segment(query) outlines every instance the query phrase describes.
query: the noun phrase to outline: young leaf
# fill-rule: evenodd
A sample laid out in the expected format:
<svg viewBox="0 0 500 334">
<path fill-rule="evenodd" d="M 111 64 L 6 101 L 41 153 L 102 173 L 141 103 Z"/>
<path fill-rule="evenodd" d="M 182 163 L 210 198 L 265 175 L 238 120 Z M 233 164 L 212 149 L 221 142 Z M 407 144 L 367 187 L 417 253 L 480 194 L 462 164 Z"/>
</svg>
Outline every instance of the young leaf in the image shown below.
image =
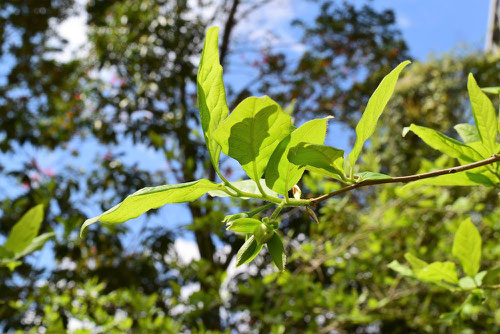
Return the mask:
<svg viewBox="0 0 500 334">
<path fill-rule="evenodd" d="M 286 255 L 282 241 L 280 237 L 277 232 L 274 232 L 273 236 L 271 238 L 267 243 L 267 247 L 272 259 L 274 263 L 280 271 L 284 271 L 284 270 L 286 263 Z"/>
<path fill-rule="evenodd" d="M 478 273 L 480 265 L 481 255 L 481 247 L 482 241 L 479 232 L 469 218 L 461 223 L 455 235 L 452 249 L 452 253 L 461 263 L 464 271 L 467 275 L 473 277 Z"/>
<path fill-rule="evenodd" d="M 245 264 L 253 260 L 258 254 L 262 248 L 264 246 L 258 244 L 253 235 L 249 238 L 248 238 L 241 248 L 239 250 L 236 257 L 236 267 L 241 266 L 239 265 Z"/>
<path fill-rule="evenodd" d="M 482 88 L 482 91 L 486 93 L 493 94 L 500 94 L 500 86 L 496 86 L 498 87 L 486 87 Z"/>
<path fill-rule="evenodd" d="M 476 285 L 473 278 L 468 276 L 466 276 L 459 279 L 459 287 L 465 290 L 471 290 L 477 287 L 476 286 Z"/>
<path fill-rule="evenodd" d="M 393 270 L 405 277 L 413 277 L 414 275 L 412 270 L 406 266 L 403 265 L 396 260 L 393 260 L 392 262 L 388 264 L 388 267 Z"/>
<path fill-rule="evenodd" d="M 477 285 L 477 286 L 481 286 L 483 284 L 483 280 L 487 274 L 487 271 L 482 271 L 480 272 L 474 276 L 474 280 Z"/>
<path fill-rule="evenodd" d="M 128 220 L 135 218 L 151 209 L 157 208 L 169 203 L 179 203 L 192 201 L 197 199 L 209 191 L 221 189 L 222 185 L 211 182 L 204 179 L 186 183 L 170 185 L 165 185 L 154 187 L 146 187 L 128 196 L 125 200 L 98 216 L 86 220 L 81 228 L 80 235 L 82 234 L 85 228 L 98 221 L 106 223 L 122 223 Z"/>
<path fill-rule="evenodd" d="M 229 156 L 237 160 L 250 178 L 257 182 L 259 181 L 268 163 L 270 157 L 276 147 L 280 142 L 284 138 L 291 132 L 292 126 L 290 116 L 284 113 L 278 104 L 268 97 L 264 96 L 259 98 L 255 97 L 251 97 L 246 99 L 241 102 L 224 122 L 222 122 L 214 134 L 214 137 L 221 146 L 224 153 Z"/>
<path fill-rule="evenodd" d="M 403 138 L 410 131 L 414 132 L 419 137 L 428 145 L 437 150 L 453 158 L 456 158 L 468 162 L 475 162 L 483 159 L 481 155 L 475 150 L 467 145 L 445 135 L 432 129 L 412 124 L 403 130 Z"/>
<path fill-rule="evenodd" d="M 270 240 L 274 233 L 273 229 L 269 226 L 263 223 L 261 223 L 261 224 L 257 226 L 253 232 L 255 239 L 259 245 L 263 244 Z"/>
<path fill-rule="evenodd" d="M 27 255 L 43 248 L 43 247 L 48 240 L 55 236 L 55 232 L 47 232 L 49 233 L 44 233 L 34 238 L 30 244 L 22 251 L 18 253 L 15 254 L 14 259 L 15 260 L 19 259 Z"/>
<path fill-rule="evenodd" d="M 322 144 L 326 138 L 327 120 L 332 117 L 328 117 L 321 119 L 315 119 L 307 122 L 295 130 L 281 142 L 272 155 L 267 166 L 265 177 L 266 183 L 270 188 L 279 193 L 285 195 L 301 178 L 305 168 L 295 165 L 288 160 L 288 154 L 290 149 L 303 142 L 314 144 Z"/>
<path fill-rule="evenodd" d="M 222 76 L 223 70 L 220 64 L 218 48 L 218 39 L 219 27 L 210 27 L 207 31 L 197 76 L 197 94 L 201 123 L 204 134 L 205 140 L 210 156 L 213 165 L 216 170 L 219 170 L 218 165 L 220 153 L 220 145 L 213 139 L 213 134 L 218 126 L 227 116 L 229 111 L 227 106 L 225 90 Z"/>
<path fill-rule="evenodd" d="M 21 217 L 21 218 L 13 227 L 4 245 L 5 249 L 13 253 L 19 253 L 23 251 L 33 240 L 37 235 L 43 220 L 44 213 L 42 204 L 39 204 L 31 209 Z"/>
<path fill-rule="evenodd" d="M 362 173 L 357 173 L 354 175 L 358 178 L 356 178 L 356 182 L 360 182 L 368 180 L 374 180 L 389 179 L 392 177 L 391 176 L 384 174 L 376 172 L 360 172 Z"/>
<path fill-rule="evenodd" d="M 475 123 L 482 143 L 489 150 L 490 154 L 494 154 L 496 146 L 496 137 L 498 130 L 498 123 L 494 107 L 490 100 L 477 84 L 472 74 L 469 74 L 468 81 L 468 89 Z"/>
<path fill-rule="evenodd" d="M 231 182 L 232 185 L 241 191 L 257 195 L 261 194 L 256 183 L 254 180 L 248 179 L 249 180 L 244 180 Z M 260 184 L 263 189 L 265 193 L 276 198 L 278 194 L 267 187 L 264 179 L 260 179 Z M 213 197 L 229 197 L 230 195 L 224 191 L 220 190 L 215 190 L 213 191 L 209 191 L 208 194 Z M 239 197 L 242 198 L 247 198 L 245 197 Z"/>
<path fill-rule="evenodd" d="M 411 61 L 405 61 L 392 70 L 381 82 L 369 100 L 366 108 L 359 122 L 356 127 L 356 135 L 357 137 L 353 149 L 349 155 L 348 159 L 351 170 L 352 170 L 360 154 L 365 141 L 372 135 L 376 127 L 377 122 L 390 98 L 392 95 L 398 78 L 400 73 Z"/>
<path fill-rule="evenodd" d="M 411 267 L 412 267 L 413 271 L 417 272 L 428 266 L 428 263 L 411 254 L 412 253 L 407 253 L 404 255 L 406 260 L 407 260 Z"/>
<path fill-rule="evenodd" d="M 241 218 L 230 222 L 226 229 L 232 231 L 242 233 L 253 233 L 256 227 L 263 223 L 259 220 L 251 218 Z"/>
<path fill-rule="evenodd" d="M 454 128 L 457 132 L 461 138 L 464 143 L 469 144 L 467 143 L 477 142 L 481 140 L 477 128 L 470 124 L 465 123 L 461 123 L 454 126 Z"/>
<path fill-rule="evenodd" d="M 341 181 L 345 180 L 343 168 L 344 158 L 343 160 L 344 151 L 329 146 L 314 144 L 301 143 L 298 145 L 291 148 L 288 154 L 288 160 L 292 163 L 300 167 L 305 168 L 311 171 L 320 173 L 333 178 L 337 179 Z"/>
<path fill-rule="evenodd" d="M 416 273 L 417 278 L 425 281 L 429 281 L 439 283 L 443 281 L 454 284 L 458 284 L 458 276 L 455 268 L 455 264 L 447 261 L 448 262 L 434 262 L 423 268 Z"/>
</svg>

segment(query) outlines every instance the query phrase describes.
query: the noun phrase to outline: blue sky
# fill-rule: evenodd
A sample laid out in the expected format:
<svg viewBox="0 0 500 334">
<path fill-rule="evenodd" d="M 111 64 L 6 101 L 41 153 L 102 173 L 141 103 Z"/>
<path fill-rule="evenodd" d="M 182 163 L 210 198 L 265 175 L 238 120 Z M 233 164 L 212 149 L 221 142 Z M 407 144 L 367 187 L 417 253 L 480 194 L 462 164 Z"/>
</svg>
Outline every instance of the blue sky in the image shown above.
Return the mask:
<svg viewBox="0 0 500 334">
<path fill-rule="evenodd" d="M 449 51 L 464 44 L 467 50 L 484 49 L 490 0 L 374 0 L 375 8 L 392 8 L 395 12 L 397 21 L 410 48 L 410 53 L 420 60 L 425 60 L 430 53 L 437 54 Z"/>
<path fill-rule="evenodd" d="M 409 46 L 411 54 L 418 60 L 425 60 L 431 53 L 436 55 L 453 50 L 481 50 L 484 46 L 489 6 L 489 0 L 376 0 L 371 3 L 378 9 L 390 8 L 395 11 L 397 22 Z M 269 40 L 269 29 L 282 38 L 291 49 L 291 52 L 299 53 L 301 49 L 299 38 L 288 24 L 290 18 L 305 14 L 305 20 L 314 17 L 315 12 L 311 4 L 305 1 L 283 0 L 276 0 L 261 9 L 242 23 L 235 33 L 256 41 Z M 140 145 L 124 144 L 117 150 L 126 152 L 125 162 L 139 162 L 140 167 L 159 169 L 165 160 L 154 151 Z M 59 29 L 70 41 L 70 46 L 64 55 L 63 60 L 71 56 L 71 49 L 80 51 L 79 45 L 85 42 L 85 15 L 69 19 Z M 189 213 L 181 204 L 161 209 L 160 215 L 151 219 L 147 226 L 163 225 L 178 226 L 189 221 Z M 58 169 L 61 164 L 61 152 L 52 153 L 25 147 L 22 158 L 37 157 L 42 167 Z M 332 123 L 326 143 L 349 151 L 348 132 L 341 127 Z M 78 161 L 78 165 L 83 167 L 90 165 L 95 154 L 101 151 L 94 142 L 81 143 L 77 140 L 71 144 L 87 153 L 82 156 L 91 157 L 86 161 Z M 137 233 L 146 221 L 143 216 L 127 223 L 131 228 L 131 242 L 136 239 L 132 236 Z M 249 72 L 243 72 L 239 75 L 228 75 L 225 79 L 234 84 L 249 78 Z M 36 258 L 45 260 L 52 259 L 47 246 Z M 1 162 L 13 161 L 12 168 L 21 161 L 11 160 L 12 156 L 0 155 Z M 99 213 L 97 208 L 87 208 L 89 215 L 95 215 Z M 189 235 L 187 240 L 181 241 L 183 250 L 189 247 Z M 191 249 L 187 252 L 197 253 L 195 249 Z M 350 1 L 356 3 L 364 3 L 364 1 Z M 45 265 L 49 265 L 47 261 L 42 261 Z"/>
</svg>

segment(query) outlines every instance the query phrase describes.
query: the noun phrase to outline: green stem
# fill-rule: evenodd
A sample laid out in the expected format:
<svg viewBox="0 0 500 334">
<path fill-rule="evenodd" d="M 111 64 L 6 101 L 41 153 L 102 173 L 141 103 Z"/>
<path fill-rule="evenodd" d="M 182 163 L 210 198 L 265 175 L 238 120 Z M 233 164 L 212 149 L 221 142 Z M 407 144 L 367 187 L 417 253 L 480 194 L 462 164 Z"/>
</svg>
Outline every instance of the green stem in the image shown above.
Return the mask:
<svg viewBox="0 0 500 334">
<path fill-rule="evenodd" d="M 251 217 L 252 217 L 265 210 L 269 208 L 270 208 L 276 204 L 274 203 L 268 203 L 264 205 L 253 210 L 249 212 L 248 211 L 248 216 Z"/>
<path fill-rule="evenodd" d="M 273 212 L 270 217 L 270 219 L 271 221 L 277 218 L 277 217 L 281 211 L 287 204 L 285 200 L 283 200 Z"/>
</svg>

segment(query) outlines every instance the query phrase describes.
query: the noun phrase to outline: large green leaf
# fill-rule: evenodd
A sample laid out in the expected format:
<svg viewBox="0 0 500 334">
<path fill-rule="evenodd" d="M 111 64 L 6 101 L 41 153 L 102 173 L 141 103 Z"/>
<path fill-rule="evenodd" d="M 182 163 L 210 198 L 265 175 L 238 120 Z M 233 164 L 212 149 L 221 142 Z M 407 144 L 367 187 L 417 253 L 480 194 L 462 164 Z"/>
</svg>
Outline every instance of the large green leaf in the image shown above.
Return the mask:
<svg viewBox="0 0 500 334">
<path fill-rule="evenodd" d="M 197 199 L 209 191 L 214 190 L 223 189 L 222 185 L 214 183 L 210 181 L 202 179 L 200 180 L 186 183 L 144 188 L 130 195 L 123 201 L 100 215 L 85 221 L 81 228 L 81 232 L 90 225 L 98 221 L 109 223 L 122 223 L 128 220 L 135 218 L 151 209 L 157 208 L 169 203 L 179 203 L 192 201 Z"/>
<path fill-rule="evenodd" d="M 197 89 L 198 103 L 202 127 L 205 139 L 212 163 L 217 171 L 220 153 L 220 145 L 214 140 L 213 135 L 218 126 L 227 116 L 229 111 L 227 106 L 225 90 L 223 80 L 223 69 L 220 64 L 218 48 L 218 39 L 219 27 L 210 27 L 207 31 L 197 76 Z"/>
<path fill-rule="evenodd" d="M 445 135 L 432 129 L 412 124 L 411 123 L 410 127 L 406 127 L 403 131 L 403 137 L 410 131 L 411 131 L 421 138 L 426 144 L 439 151 L 451 157 L 456 158 L 468 162 L 475 162 L 483 159 L 481 155 L 475 150 L 467 145 Z"/>
<path fill-rule="evenodd" d="M 452 253 L 460 262 L 465 273 L 469 276 L 474 277 L 479 270 L 481 257 L 481 249 L 482 241 L 479 232 L 469 218 L 461 223 L 455 235 L 452 249 Z"/>
<path fill-rule="evenodd" d="M 480 141 L 481 139 L 478 132 L 477 128 L 470 124 L 465 123 L 461 123 L 454 126 L 454 128 L 457 132 L 464 143 L 468 144 L 469 143 Z"/>
<path fill-rule="evenodd" d="M 286 137 L 292 130 L 291 117 L 283 112 L 278 104 L 265 95 L 264 97 L 249 97 L 241 102 L 224 122 L 222 122 L 214 134 L 214 137 L 221 146 L 224 153 L 237 160 L 250 178 L 258 182 L 263 174 L 271 155 L 282 139 Z"/>
<path fill-rule="evenodd" d="M 496 143 L 496 138 L 498 130 L 498 123 L 494 107 L 490 100 L 477 84 L 472 74 L 469 74 L 468 81 L 468 85 L 467 85 L 475 123 L 482 143 L 489 151 L 491 155 L 495 153 Z"/>
<path fill-rule="evenodd" d="M 299 167 L 304 167 L 310 171 L 317 172 L 342 181 L 345 180 L 343 168 L 344 158 L 343 160 L 344 151 L 325 145 L 301 143 L 298 145 L 291 148 L 288 154 L 288 160 Z"/>
<path fill-rule="evenodd" d="M 281 142 L 272 155 L 267 166 L 265 178 L 268 186 L 275 191 L 283 195 L 287 193 L 301 178 L 305 168 L 292 163 L 288 159 L 288 154 L 290 149 L 301 143 L 322 144 L 326 138 L 327 120 L 332 117 L 327 117 L 322 119 L 315 119 L 307 122 L 295 130 Z"/>
<path fill-rule="evenodd" d="M 423 268 L 419 270 L 416 274 L 417 278 L 421 279 L 421 280 L 439 283 L 443 281 L 454 284 L 458 284 L 458 276 L 455 268 L 455 264 L 447 261 L 448 262 L 434 262 Z"/>
<path fill-rule="evenodd" d="M 283 271 L 285 267 L 286 263 L 286 255 L 282 241 L 280 237 L 277 232 L 274 232 L 273 236 L 271 238 L 267 243 L 267 247 L 272 259 L 274 263 L 280 271 Z"/>
<path fill-rule="evenodd" d="M 405 61 L 392 70 L 381 82 L 369 100 L 366 108 L 359 122 L 356 127 L 356 140 L 353 149 L 349 155 L 348 160 L 350 164 L 350 168 L 353 169 L 356 162 L 360 154 L 365 141 L 371 136 L 376 128 L 377 122 L 394 91 L 395 86 L 400 73 L 411 61 Z"/>
<path fill-rule="evenodd" d="M 236 257 L 236 267 L 249 262 L 255 258 L 261 250 L 263 246 L 263 244 L 258 244 L 253 235 L 243 244 L 243 245 L 239 250 Z"/>
<path fill-rule="evenodd" d="M 253 180 L 249 179 L 247 180 L 243 180 L 231 182 L 233 186 L 241 191 L 249 193 L 256 195 L 260 195 L 260 192 L 258 188 L 257 183 Z M 260 184 L 265 193 L 270 196 L 277 197 L 278 195 L 277 193 L 267 187 L 264 179 L 260 179 Z M 213 197 L 227 197 L 231 196 L 226 192 L 221 190 L 215 190 L 213 191 L 209 191 L 208 194 Z M 239 197 L 242 198 L 247 198 L 245 197 Z"/>
<path fill-rule="evenodd" d="M 37 235 L 41 225 L 43 218 L 44 214 L 43 205 L 40 204 L 32 208 L 26 213 L 22 216 L 20 220 L 14 225 L 4 245 L 4 248 L 9 251 L 15 253 L 19 253 L 23 251 L 33 240 Z"/>
</svg>

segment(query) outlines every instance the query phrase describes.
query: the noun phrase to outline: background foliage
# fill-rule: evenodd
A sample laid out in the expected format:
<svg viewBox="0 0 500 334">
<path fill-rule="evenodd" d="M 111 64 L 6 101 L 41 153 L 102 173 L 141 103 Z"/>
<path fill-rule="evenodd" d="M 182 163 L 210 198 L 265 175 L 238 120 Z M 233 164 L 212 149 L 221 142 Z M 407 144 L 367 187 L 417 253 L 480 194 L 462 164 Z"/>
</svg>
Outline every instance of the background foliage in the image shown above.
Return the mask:
<svg viewBox="0 0 500 334">
<path fill-rule="evenodd" d="M 466 297 L 401 277 L 387 267 L 392 258 L 402 262 L 407 251 L 427 261 L 446 259 L 459 223 L 471 216 L 483 239 L 483 267 L 498 266 L 500 215 L 497 190 L 486 188 L 404 188 L 391 185 L 359 190 L 326 202 L 318 210 L 321 222 L 313 224 L 306 212 L 296 209 L 286 211 L 282 227 L 289 256 L 287 270 L 281 274 L 272 269 L 267 253 L 257 258 L 246 272 L 234 271 L 232 260 L 243 241 L 224 230 L 223 215 L 235 204 L 225 200 L 206 199 L 187 206 L 189 220 L 178 227 L 149 228 L 147 222 L 128 233 L 134 222 L 118 226 L 93 226 L 82 240 L 77 230 L 86 217 L 111 207 L 128 194 L 148 185 L 185 182 L 200 178 L 215 179 L 201 133 L 196 102 L 196 73 L 206 27 L 216 24 L 221 27 L 221 62 L 229 74 L 236 49 L 232 33 L 263 1 L 190 2 L 186 1 L 89 1 L 85 8 L 88 14 L 89 57 L 65 62 L 58 61 L 53 52 L 64 46 L 53 27 L 77 9 L 73 1 L 3 1 L 0 5 L 0 58 L 8 73 L 0 83 L 0 168 L 2 183 L 0 232 L 5 236 L 26 211 L 37 204 L 44 204 L 46 214 L 39 233 L 56 232 L 56 238 L 46 246 L 51 265 L 39 265 L 36 254 L 25 259 L 14 271 L 0 267 L 0 328 L 4 331 L 62 331 L 77 327 L 83 332 L 174 332 L 190 330 L 196 332 L 260 331 L 265 332 L 444 332 L 461 329 L 492 333 L 500 331 L 499 295 L 491 290 L 484 305 L 467 305 L 462 321 L 453 327 L 437 318 L 461 305 Z M 315 0 L 319 13 L 313 22 L 295 21 L 295 28 L 302 33 L 305 51 L 298 60 L 271 48 L 261 50 L 254 65 L 257 76 L 249 85 L 228 88 L 230 110 L 250 94 L 268 94 L 284 107 L 296 98 L 293 115 L 297 123 L 311 116 L 332 116 L 353 128 L 379 80 L 409 55 L 391 11 L 377 11 L 370 6 Z M 402 128 L 412 123 L 430 127 L 456 138 L 452 125 L 471 121 L 466 92 L 466 75 L 471 71 L 481 86 L 498 86 L 499 56 L 492 54 L 443 55 L 424 63 L 414 63 L 403 72 L 395 92 L 361 161 L 368 169 L 392 175 L 405 175 L 454 165 L 412 135 L 400 140 Z M 125 149 L 138 146 L 156 152 L 165 162 L 154 171 L 128 156 Z M 337 186 L 309 173 L 300 185 L 304 193 L 322 194 Z M 174 247 L 179 237 L 192 232 L 201 259 L 185 259 L 182 249 Z M 62 162 L 55 173 L 29 155 L 30 151 L 60 153 Z M 223 173 L 234 180 L 241 176 L 230 161 L 223 161 Z M 250 209 L 250 203 L 242 203 L 242 210 Z M 88 143 L 98 149 L 85 150 Z M 168 208 L 159 214 L 169 216 Z"/>
</svg>

